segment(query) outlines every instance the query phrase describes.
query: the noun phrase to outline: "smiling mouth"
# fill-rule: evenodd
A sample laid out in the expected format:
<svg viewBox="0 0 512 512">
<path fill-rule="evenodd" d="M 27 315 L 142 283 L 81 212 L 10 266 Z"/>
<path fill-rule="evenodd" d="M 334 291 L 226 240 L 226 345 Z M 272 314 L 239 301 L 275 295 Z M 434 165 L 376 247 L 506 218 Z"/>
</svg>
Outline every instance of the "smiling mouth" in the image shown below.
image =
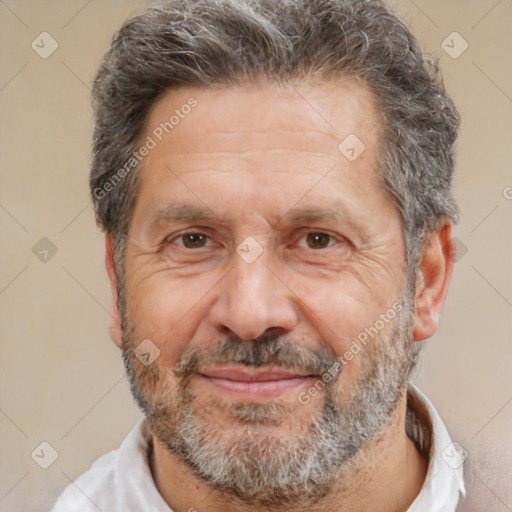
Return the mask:
<svg viewBox="0 0 512 512">
<path fill-rule="evenodd" d="M 215 388 L 219 390 L 248 398 L 252 397 L 256 398 L 263 397 L 275 397 L 298 389 L 319 376 L 310 373 L 306 373 L 288 369 L 271 367 L 251 369 L 234 365 L 207 368 L 198 374 L 201 379 L 203 379 Z"/>
</svg>

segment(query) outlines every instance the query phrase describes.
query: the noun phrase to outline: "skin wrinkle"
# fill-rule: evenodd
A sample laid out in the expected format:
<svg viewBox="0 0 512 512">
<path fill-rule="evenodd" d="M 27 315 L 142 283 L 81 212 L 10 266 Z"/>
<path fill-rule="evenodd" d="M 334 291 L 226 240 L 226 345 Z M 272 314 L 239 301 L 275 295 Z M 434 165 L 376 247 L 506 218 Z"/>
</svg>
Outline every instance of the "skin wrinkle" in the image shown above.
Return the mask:
<svg viewBox="0 0 512 512">
<path fill-rule="evenodd" d="M 199 360 L 209 358 L 202 349 L 193 350 L 175 365 L 179 370 L 174 372 L 177 377 L 182 379 L 181 390 L 178 396 L 178 403 L 182 399 L 182 410 L 175 416 L 185 422 L 184 431 L 173 431 L 170 425 L 168 412 L 163 413 L 164 409 L 168 411 L 169 405 L 165 406 L 165 402 L 169 404 L 174 402 L 167 397 L 158 405 L 154 403 L 148 406 L 147 404 L 158 400 L 154 397 L 159 395 L 154 388 L 158 381 L 154 379 L 154 372 L 137 365 L 130 347 L 132 341 L 128 335 L 125 339 L 125 361 L 129 369 L 138 368 L 143 370 L 136 376 L 131 375 L 131 382 L 137 382 L 138 395 L 139 402 L 145 404 L 153 431 L 158 433 L 159 437 L 164 438 L 170 449 L 183 457 L 190 457 L 190 448 L 178 443 L 182 436 L 189 436 L 189 442 L 194 443 L 195 436 L 200 435 L 192 429 L 190 433 L 187 429 L 195 428 L 193 421 L 187 414 L 194 398 L 187 391 L 191 377 L 200 365 Z M 364 386 L 365 390 L 363 396 L 354 396 L 348 403 L 344 410 L 345 418 L 343 424 L 344 429 L 340 428 L 334 437 L 338 439 L 346 437 L 347 422 L 351 424 L 354 431 L 368 432 L 368 414 L 377 410 L 382 411 L 384 404 L 384 411 L 380 413 L 389 418 L 396 407 L 400 395 L 392 400 L 384 399 L 381 392 L 377 390 L 377 397 L 373 396 L 376 390 L 382 389 L 383 382 L 398 387 L 403 386 L 403 381 L 408 373 L 407 369 L 401 373 L 401 378 L 395 373 L 397 361 L 388 360 L 390 354 L 380 354 L 372 357 L 374 364 L 378 359 L 380 367 L 371 367 L 366 373 L 364 378 L 365 382 Z M 244 344 L 238 341 L 224 344 L 225 349 L 213 347 L 207 349 L 217 363 L 236 360 L 241 358 L 247 360 L 245 350 L 259 350 L 255 352 L 248 352 L 253 354 L 248 360 L 258 365 L 265 364 L 271 360 L 281 361 L 281 365 L 289 367 L 304 368 L 315 367 L 318 373 L 325 372 L 334 362 L 333 356 L 324 356 L 325 362 L 322 369 L 319 358 L 316 364 L 299 363 L 292 355 L 296 349 L 294 348 L 289 354 L 277 357 L 278 352 L 274 350 L 262 351 L 268 347 L 277 346 L 272 337 L 268 337 L 269 345 L 263 345 L 263 339 L 258 345 Z M 273 415 L 266 422 L 262 422 L 261 407 L 258 403 L 254 410 L 245 409 L 243 414 L 238 415 L 238 419 L 247 421 L 251 424 L 260 422 L 269 425 L 280 425 L 279 416 Z M 269 472 L 269 461 L 260 468 L 254 469 L 250 463 L 251 480 L 262 474 L 263 468 L 267 478 L 262 485 L 266 490 L 277 475 Z M 243 502 L 248 498 L 252 504 L 257 503 L 263 506 L 273 506 L 277 505 L 273 498 L 264 497 L 263 489 L 259 487 L 257 495 L 249 498 L 242 497 Z M 340 414 L 335 412 L 338 406 L 331 392 L 326 399 L 324 411 L 324 418 L 328 418 L 332 414 Z M 252 446 L 250 442 L 239 449 L 247 458 L 254 449 L 261 458 L 261 446 L 268 446 L 256 444 Z M 206 455 L 201 455 L 201 464 L 190 462 L 192 469 L 204 478 L 204 465 L 207 460 Z M 322 492 L 319 492 L 320 482 L 316 481 L 316 493 L 312 488 L 308 489 L 313 499 L 312 504 L 322 497 Z M 222 455 L 215 451 L 211 456 L 211 462 L 218 468 L 212 473 L 217 474 L 221 465 L 217 462 Z M 233 491 L 235 483 L 231 482 L 231 487 L 226 489 L 225 485 L 218 484 L 220 489 L 234 494 L 235 498 L 240 498 L 239 492 Z M 289 502 L 293 507 L 294 494 L 288 497 L 280 495 L 278 503 L 282 505 Z M 361 416 L 361 400 L 364 396 L 364 401 L 369 402 L 368 395 L 372 396 L 372 403 L 367 403 L 366 415 Z M 357 452 L 358 448 L 349 445 L 344 447 L 348 451 L 346 457 L 352 458 Z M 329 439 L 330 433 L 324 428 L 323 433 L 312 434 L 313 438 Z M 394 333 L 398 339 L 396 342 L 398 346 L 402 344 L 404 349 L 407 345 L 402 338 L 403 334 Z M 236 457 L 238 445 L 234 445 L 230 452 L 230 458 Z M 402 364 L 406 365 L 410 363 L 410 357 L 403 356 Z M 331 469 L 327 472 L 333 480 L 338 474 Z M 304 450 L 311 444 L 311 439 L 302 449 L 295 445 L 294 450 Z M 326 386 L 327 391 L 334 389 L 335 380 Z M 350 414 L 347 410 L 350 406 L 351 401 L 356 410 Z M 368 442 L 372 439 L 372 435 L 368 433 L 362 438 Z M 229 415 L 236 417 L 236 406 L 230 410 Z M 233 357 L 233 354 L 239 353 L 244 347 L 243 356 Z M 302 504 L 305 500 L 303 488 L 300 489 Z M 197 450 L 205 441 L 196 440 Z M 217 399 L 210 404 L 214 407 L 221 401 Z M 282 464 L 280 472 L 285 471 L 286 464 Z M 338 426 L 342 423 L 340 418 L 330 421 L 339 422 Z M 240 467 L 235 473 L 240 479 Z M 329 446 L 328 450 L 335 450 L 335 446 Z M 318 428 L 313 420 L 311 427 Z M 239 436 L 240 443 L 246 436 Z M 126 324 L 126 332 L 130 332 L 130 328 Z M 348 466 L 347 470 L 354 470 L 353 466 Z M 277 359 L 268 359 L 274 354 Z M 322 455 L 327 456 L 325 452 L 318 450 Z M 249 460 L 258 462 L 258 458 Z M 308 485 L 303 483 L 307 491 Z M 296 360 L 296 365 L 290 364 Z M 382 386 L 375 386 L 377 382 Z M 226 466 L 226 459 L 222 462 Z M 276 451 L 280 445 L 275 446 Z M 152 410 L 157 412 L 152 415 Z M 215 442 L 218 446 L 219 439 Z M 213 356 L 216 352 L 219 356 Z M 357 385 L 363 385 L 360 381 Z M 177 406 L 178 412 L 181 406 Z M 285 413 L 289 412 L 284 408 Z M 310 449 L 310 453 L 315 451 Z"/>
<path fill-rule="evenodd" d="M 397 211 L 382 194 L 378 181 L 368 170 L 367 162 L 375 155 L 375 146 L 368 140 L 367 160 L 348 164 L 339 153 L 339 167 L 312 190 L 304 186 L 309 177 L 303 173 L 272 173 L 273 167 L 284 168 L 283 162 L 273 155 L 260 161 L 256 151 L 252 167 L 243 172 L 202 174 L 202 181 L 190 182 L 190 173 L 199 176 L 194 158 L 187 167 L 187 154 L 198 154 L 209 142 L 182 129 L 148 155 L 146 173 L 142 175 L 127 247 L 127 279 L 121 302 L 123 355 L 133 394 L 147 417 L 154 436 L 154 477 L 159 489 L 172 508 L 180 511 L 186 503 L 177 503 L 189 482 L 201 490 L 201 482 L 214 494 L 207 502 L 236 510 L 331 510 L 336 496 L 368 508 L 368 487 L 388 484 L 382 470 L 397 464 L 396 454 L 419 462 L 405 435 L 405 396 L 408 376 L 415 361 L 415 344 L 411 342 L 414 298 L 406 295 L 405 249 L 399 235 L 401 226 Z M 398 300 L 403 308 L 347 365 L 343 365 L 337 378 L 317 392 L 305 406 L 288 394 L 278 399 L 253 401 L 228 398 L 198 376 L 202 368 L 227 362 L 257 365 L 267 364 L 310 369 L 319 379 L 348 348 L 363 328 L 372 326 Z M 275 215 L 280 181 L 294 175 L 286 190 L 293 206 L 315 211 L 329 204 L 329 197 L 341 196 L 349 205 L 350 212 L 360 212 L 357 221 L 369 228 L 364 248 L 339 243 L 320 250 L 294 247 L 303 230 L 290 238 L 288 223 L 269 228 L 269 215 Z M 221 244 L 218 252 L 210 247 L 182 252 L 169 243 L 163 247 L 141 236 L 164 205 L 172 204 L 175 199 L 204 208 L 200 198 L 208 192 L 208 206 L 224 221 L 224 231 L 212 230 L 212 240 Z M 262 244 L 263 253 L 254 263 L 247 264 L 234 252 L 235 244 L 250 234 Z M 160 356 L 148 367 L 142 365 L 133 352 L 142 339 L 150 339 L 160 349 Z M 283 91 L 263 89 L 262 98 L 281 106 L 289 99 Z M 323 222 L 303 220 L 305 231 L 337 231 Z M 165 117 L 168 101 L 181 102 L 173 91 L 154 110 L 154 115 Z M 174 175 L 151 161 L 163 161 L 170 166 L 177 157 L 182 162 Z M 238 130 L 225 107 L 229 102 L 216 102 L 231 130 Z M 168 231 L 196 231 L 197 225 L 191 220 Z M 181 197 L 181 178 L 189 182 L 195 193 Z M 299 109 L 293 123 L 312 123 L 311 118 Z M 367 94 L 359 89 L 336 91 L 349 101 L 350 94 Z M 265 157 L 265 139 L 251 141 Z M 405 488 L 414 489 L 421 480 L 404 482 Z M 233 203 L 224 200 L 238 192 L 240 201 Z M 202 105 L 210 100 L 206 91 L 200 98 Z M 249 109 L 242 122 L 252 124 Z M 281 205 L 280 218 L 291 209 Z M 181 148 L 179 156 L 171 150 L 176 145 Z M 310 359 L 324 351 L 324 359 Z M 170 234 L 164 230 L 156 241 Z M 199 257 L 184 256 L 203 251 Z"/>
<path fill-rule="evenodd" d="M 198 227 L 198 230 L 205 229 L 213 230 L 213 226 L 220 226 L 227 233 L 232 234 L 232 230 L 228 226 L 234 222 L 226 217 L 220 218 L 208 209 L 200 208 L 196 210 L 193 206 L 178 203 L 173 203 L 155 214 L 144 230 L 149 239 L 157 238 L 160 233 L 169 230 L 174 225 L 193 223 L 211 224 L 211 226 Z M 358 245 L 368 238 L 368 233 L 370 226 L 354 216 L 346 212 L 343 207 L 323 210 L 317 209 L 302 209 L 295 206 L 283 216 L 279 215 L 277 222 L 273 220 L 266 223 L 271 225 L 271 229 L 276 229 L 279 225 L 283 231 L 287 224 L 297 224 L 302 223 L 311 224 L 315 222 L 319 224 L 331 224 L 335 226 L 349 227 L 351 239 L 355 237 Z"/>
<path fill-rule="evenodd" d="M 421 53 L 414 38 L 403 24 L 388 12 L 381 3 L 339 2 L 334 0 L 311 5 L 278 7 L 264 2 L 249 2 L 243 6 L 227 1 L 216 5 L 223 16 L 217 17 L 207 3 L 195 2 L 194 6 L 168 4 L 161 9 L 135 18 L 120 31 L 94 84 L 94 97 L 97 102 L 94 161 L 91 186 L 101 184 L 114 154 L 126 154 L 132 141 L 125 138 L 139 132 L 147 117 L 130 115 L 138 106 L 145 114 L 150 103 L 140 92 L 139 81 L 143 82 L 156 100 L 160 98 L 167 87 L 175 87 L 179 84 L 192 84 L 213 88 L 263 83 L 268 80 L 287 85 L 310 80 L 315 84 L 333 80 L 343 83 L 351 79 L 363 86 L 371 86 L 385 125 L 388 147 L 381 164 L 384 174 L 383 181 L 402 213 L 411 274 L 415 273 L 419 248 L 429 230 L 444 216 L 456 220 L 458 213 L 448 186 L 453 168 L 453 144 L 458 124 L 458 116 L 452 102 L 445 95 L 435 62 L 430 62 Z M 119 213 L 107 216 L 111 201 L 95 202 L 98 220 L 110 233 L 119 236 L 115 228 L 127 229 L 126 214 L 118 205 Z M 244 39 L 243 50 L 233 47 L 232 29 L 246 30 L 246 22 L 255 38 Z M 117 96 L 109 85 L 116 81 L 125 94 Z M 435 205 L 430 200 L 435 182 L 439 193 Z M 428 179 L 420 179 L 411 170 L 422 168 Z M 212 43 L 220 53 L 211 61 Z M 105 133 L 112 133 L 111 144 L 104 144 Z M 268 53 L 262 54 L 259 45 L 263 40 Z M 191 59 L 183 63 L 178 55 L 186 55 Z M 170 81 L 174 65 L 177 82 Z M 410 219 L 419 220 L 418 229 L 410 223 Z M 328 27 L 330 38 L 320 37 Z M 162 32 L 173 37 L 162 40 Z M 209 67 L 203 68 L 204 60 L 209 61 Z M 145 45 L 136 45 L 140 37 Z"/>
<path fill-rule="evenodd" d="M 407 376 L 416 358 L 415 343 L 434 334 L 452 269 L 435 250 L 451 238 L 450 220 L 457 221 L 457 209 L 450 190 L 458 115 L 451 101 L 444 94 L 435 66 L 426 62 L 410 32 L 376 0 L 329 0 L 288 3 L 256 0 L 172 0 L 131 19 L 117 33 L 94 82 L 95 132 L 90 182 L 98 224 L 106 231 L 107 264 L 114 303 L 111 336 L 122 350 L 132 389 L 153 428 L 152 474 L 162 497 L 175 512 L 190 510 L 191 498 L 200 512 L 253 511 L 405 511 L 421 487 L 427 466 L 405 434 Z M 231 347 L 230 358 L 242 362 L 260 352 L 260 361 L 279 360 L 282 365 L 302 363 L 324 347 L 332 353 L 326 358 L 345 355 L 358 335 L 397 303 L 402 300 L 405 306 L 340 372 L 336 381 L 299 407 L 292 394 L 248 404 L 216 389 L 195 374 L 193 361 L 174 372 L 175 365 L 197 350 L 198 364 L 219 362 L 222 347 Z M 208 249 L 193 258 L 170 243 L 164 245 L 165 230 L 152 240 L 142 234 L 151 212 L 183 199 L 192 204 L 207 206 L 225 223 L 209 227 L 221 250 Z M 289 226 L 276 221 L 298 202 L 315 210 L 333 196 L 343 197 L 367 228 L 364 243 L 351 237 L 347 227 L 304 221 L 304 227 L 344 236 L 354 242 L 319 251 L 294 247 Z M 185 104 L 191 109 L 129 175 L 107 194 L 104 187 L 149 135 Z M 254 236 L 264 248 L 261 257 L 247 265 L 234 251 L 246 236 Z M 353 163 L 342 156 L 337 146 L 348 134 L 355 134 L 367 148 Z M 134 355 L 135 346 L 148 338 L 159 348 L 160 356 L 147 368 Z M 429 234 L 433 241 L 421 263 L 421 247 Z M 414 290 L 414 277 L 423 285 Z"/>
</svg>

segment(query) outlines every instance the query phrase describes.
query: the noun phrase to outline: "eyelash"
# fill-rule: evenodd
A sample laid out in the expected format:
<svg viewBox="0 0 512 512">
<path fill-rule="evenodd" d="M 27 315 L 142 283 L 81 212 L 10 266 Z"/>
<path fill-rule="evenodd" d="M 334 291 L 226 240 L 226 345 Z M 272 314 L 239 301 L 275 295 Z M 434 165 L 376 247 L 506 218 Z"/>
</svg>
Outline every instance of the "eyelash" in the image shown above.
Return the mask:
<svg viewBox="0 0 512 512">
<path fill-rule="evenodd" d="M 165 243 L 168 244 L 174 243 L 177 240 L 187 235 L 201 235 L 206 237 L 211 241 L 211 237 L 208 235 L 199 231 L 185 231 L 175 235 L 170 238 L 166 239 Z M 305 237 L 310 234 L 318 234 L 325 235 L 329 237 L 331 241 L 339 242 L 343 241 L 343 237 L 340 239 L 329 233 L 322 231 L 309 230 L 300 237 L 300 241 Z M 310 249 L 317 252 L 332 247 L 333 244 L 321 249 Z M 183 249 L 193 251 L 196 249 L 184 247 L 183 245 L 175 244 Z M 208 247 L 201 247 L 198 249 L 204 249 Z M 307 247 L 301 247 L 304 248 L 309 248 Z"/>
</svg>

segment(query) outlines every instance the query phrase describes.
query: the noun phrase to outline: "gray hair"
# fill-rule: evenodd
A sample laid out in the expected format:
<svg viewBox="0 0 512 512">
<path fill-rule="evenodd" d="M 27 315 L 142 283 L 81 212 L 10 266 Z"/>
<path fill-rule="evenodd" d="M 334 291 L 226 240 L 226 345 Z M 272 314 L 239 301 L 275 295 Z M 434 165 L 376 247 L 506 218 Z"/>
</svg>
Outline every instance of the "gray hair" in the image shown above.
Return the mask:
<svg viewBox="0 0 512 512">
<path fill-rule="evenodd" d="M 115 238 L 116 270 L 124 275 L 122 252 L 137 189 L 137 167 L 113 187 L 106 187 L 130 158 L 136 149 L 150 109 L 158 97 L 169 88 L 184 86 L 241 86 L 264 80 L 283 84 L 300 81 L 315 82 L 355 77 L 373 93 L 382 121 L 380 140 L 379 173 L 383 189 L 400 211 L 409 272 L 414 274 L 421 259 L 423 243 L 429 234 L 445 220 L 458 222 L 459 212 L 451 191 L 455 147 L 459 118 L 452 101 L 446 96 L 436 62 L 423 56 L 415 39 L 403 23 L 378 0 L 169 0 L 157 2 L 141 14 L 128 20 L 114 36 L 110 50 L 105 55 L 93 86 L 95 125 L 90 184 L 98 225 Z"/>
</svg>

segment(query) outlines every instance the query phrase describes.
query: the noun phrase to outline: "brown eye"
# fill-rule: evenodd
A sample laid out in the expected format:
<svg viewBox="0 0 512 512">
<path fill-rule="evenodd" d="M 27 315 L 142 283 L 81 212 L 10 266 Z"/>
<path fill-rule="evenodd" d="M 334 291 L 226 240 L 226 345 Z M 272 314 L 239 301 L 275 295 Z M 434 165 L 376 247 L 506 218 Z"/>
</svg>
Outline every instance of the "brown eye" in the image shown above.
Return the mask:
<svg viewBox="0 0 512 512">
<path fill-rule="evenodd" d="M 328 247 L 329 243 L 332 238 L 333 237 L 325 233 L 317 232 L 312 232 L 307 234 L 307 244 L 309 248 L 314 249 L 323 249 Z"/>
<path fill-rule="evenodd" d="M 177 239 L 181 239 L 184 247 L 192 249 L 196 248 L 200 248 L 204 246 L 208 237 L 206 235 L 199 233 L 187 233 L 182 235 Z"/>
</svg>

